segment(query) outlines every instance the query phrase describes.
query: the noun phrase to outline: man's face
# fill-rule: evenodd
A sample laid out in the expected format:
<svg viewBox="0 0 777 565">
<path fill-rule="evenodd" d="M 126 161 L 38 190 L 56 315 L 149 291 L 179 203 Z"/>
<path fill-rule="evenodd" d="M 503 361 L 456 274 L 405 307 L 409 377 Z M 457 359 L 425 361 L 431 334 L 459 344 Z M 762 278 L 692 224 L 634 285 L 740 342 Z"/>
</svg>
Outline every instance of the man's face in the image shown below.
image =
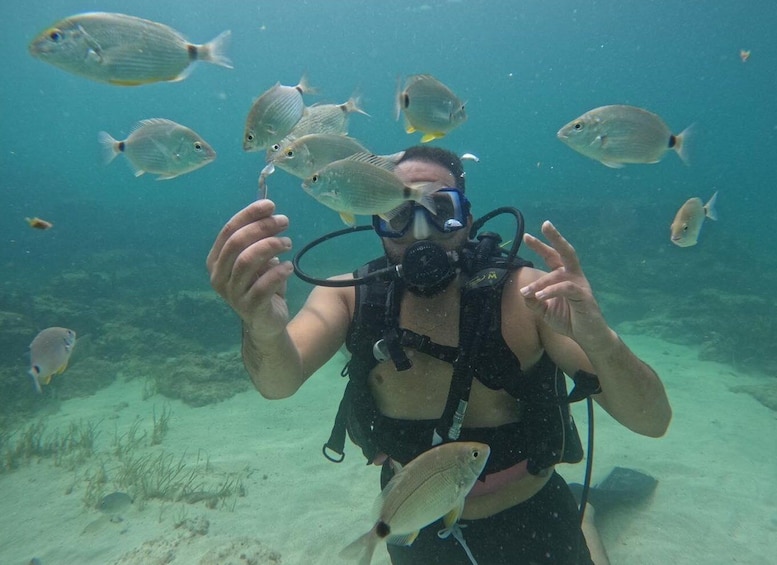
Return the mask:
<svg viewBox="0 0 777 565">
<path fill-rule="evenodd" d="M 407 247 L 420 240 L 431 240 L 448 251 L 460 249 L 467 240 L 471 219 L 467 222 L 469 227 L 448 233 L 443 233 L 427 223 L 423 213 L 417 212 L 413 226 L 400 238 L 382 238 L 384 249 L 387 256 L 393 264 L 399 264 Z M 395 168 L 395 174 L 406 184 L 422 182 L 429 182 L 437 184 L 439 188 L 456 187 L 456 180 L 448 169 L 436 163 L 414 160 L 409 160 L 401 163 Z"/>
</svg>

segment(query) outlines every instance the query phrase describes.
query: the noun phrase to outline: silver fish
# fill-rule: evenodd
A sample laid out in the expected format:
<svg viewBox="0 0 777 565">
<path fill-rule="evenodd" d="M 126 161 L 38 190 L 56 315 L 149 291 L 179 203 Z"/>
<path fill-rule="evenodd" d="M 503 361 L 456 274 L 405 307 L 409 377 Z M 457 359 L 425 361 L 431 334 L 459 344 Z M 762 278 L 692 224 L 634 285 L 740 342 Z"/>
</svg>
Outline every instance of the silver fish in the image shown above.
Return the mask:
<svg viewBox="0 0 777 565">
<path fill-rule="evenodd" d="M 444 84 L 431 75 L 423 74 L 409 76 L 401 90 L 401 78 L 398 85 L 395 103 L 396 119 L 399 119 L 400 113 L 404 113 L 406 133 L 423 132 L 421 142 L 425 143 L 444 136 L 467 120 L 464 103 Z"/>
<path fill-rule="evenodd" d="M 125 86 L 133 86 L 162 81 L 179 81 L 185 79 L 191 71 L 193 62 L 203 61 L 232 69 L 231 61 L 224 55 L 231 32 L 226 31 L 208 43 L 201 45 L 189 43 L 178 31 L 160 23 L 118 13 L 92 12 L 72 16 L 59 21 L 36 37 L 28 46 L 32 56 L 67 71 L 96 81 Z"/>
<path fill-rule="evenodd" d="M 703 204 L 702 200 L 697 197 L 691 198 L 684 203 L 678 211 L 671 225 L 671 241 L 676 245 L 682 247 L 687 247 L 695 245 L 698 241 L 698 237 L 704 221 L 705 217 L 714 220 L 718 219 L 717 212 L 715 206 L 718 193 L 717 190 L 707 203 Z"/>
<path fill-rule="evenodd" d="M 368 149 L 352 138 L 344 135 L 316 133 L 302 136 L 291 141 L 280 151 L 272 156 L 271 162 L 279 168 L 297 177 L 304 179 L 309 177 L 329 163 L 345 158 L 358 153 L 369 153 Z"/>
<path fill-rule="evenodd" d="M 187 127 L 170 120 L 161 118 L 153 118 L 140 121 L 125 140 L 118 141 L 105 131 L 99 133 L 98 140 L 102 146 L 105 162 L 110 163 L 120 152 L 125 155 L 136 177 L 148 172 L 159 175 L 156 180 L 172 179 L 182 174 L 190 172 L 206 165 L 216 159 L 216 152 L 197 133 Z"/>
<path fill-rule="evenodd" d="M 300 120 L 306 111 L 303 100 L 302 95 L 317 92 L 314 88 L 309 85 L 304 75 L 296 86 L 285 86 L 278 83 L 263 93 L 253 102 L 246 119 L 243 141 L 243 149 L 248 152 L 266 149 L 273 143 L 281 141 L 294 127 Z"/>
<path fill-rule="evenodd" d="M 364 153 L 359 153 L 349 157 L 329 163 L 309 177 L 302 184 L 303 189 L 321 203 L 338 212 L 345 223 L 351 225 L 355 223 L 355 215 L 380 215 L 388 219 L 392 217 L 391 212 L 407 200 L 414 200 L 436 214 L 436 207 L 430 194 L 441 188 L 438 183 L 414 183 L 408 186 L 399 179 L 393 172 L 394 163 L 382 157 Z"/>
<path fill-rule="evenodd" d="M 359 113 L 369 116 L 366 112 L 359 107 L 359 97 L 355 95 L 343 104 L 319 104 L 306 107 L 302 117 L 292 130 L 279 142 L 271 144 L 267 150 L 267 162 L 271 161 L 277 153 L 285 151 L 289 144 L 301 137 L 312 134 L 325 134 L 348 135 L 348 117 L 350 113 Z"/>
<path fill-rule="evenodd" d="M 373 510 L 377 520 L 373 528 L 346 547 L 339 555 L 345 559 L 358 560 L 360 565 L 369 565 L 378 543 L 385 540 L 397 544 L 411 545 L 421 529 L 444 516 L 446 527 L 454 524 L 460 516 L 464 506 L 465 498 L 482 472 L 490 454 L 489 445 L 473 442 L 454 442 L 440 445 L 423 453 L 403 467 L 393 476 L 376 501 Z"/>
<path fill-rule="evenodd" d="M 651 164 L 659 162 L 667 151 L 674 150 L 686 164 L 688 162 L 687 141 L 691 131 L 691 126 L 675 136 L 659 116 L 641 108 L 624 105 L 611 105 L 593 109 L 565 125 L 557 133 L 557 138 L 574 150 L 611 168 L 620 168 L 629 163 Z"/>
<path fill-rule="evenodd" d="M 72 330 L 61 327 L 51 327 L 43 330 L 34 338 L 30 345 L 31 366 L 29 372 L 38 393 L 42 393 L 41 384 L 49 384 L 53 375 L 61 374 L 65 371 L 76 342 L 76 333 Z"/>
</svg>

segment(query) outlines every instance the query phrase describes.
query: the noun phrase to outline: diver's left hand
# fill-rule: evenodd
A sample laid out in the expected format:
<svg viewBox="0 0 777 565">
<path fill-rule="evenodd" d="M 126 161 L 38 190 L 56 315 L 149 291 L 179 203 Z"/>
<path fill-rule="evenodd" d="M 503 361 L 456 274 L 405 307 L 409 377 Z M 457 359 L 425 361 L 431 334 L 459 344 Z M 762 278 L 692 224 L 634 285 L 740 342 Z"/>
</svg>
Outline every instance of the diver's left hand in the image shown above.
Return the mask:
<svg viewBox="0 0 777 565">
<path fill-rule="evenodd" d="M 530 234 L 525 234 L 524 242 L 544 260 L 551 271 L 519 290 L 530 309 L 541 314 L 542 318 L 554 331 L 572 338 L 585 350 L 593 348 L 604 341 L 611 332 L 593 295 L 591 287 L 581 268 L 576 252 L 572 246 L 549 221 L 542 223 L 542 233 L 551 244 L 546 244 Z"/>
</svg>

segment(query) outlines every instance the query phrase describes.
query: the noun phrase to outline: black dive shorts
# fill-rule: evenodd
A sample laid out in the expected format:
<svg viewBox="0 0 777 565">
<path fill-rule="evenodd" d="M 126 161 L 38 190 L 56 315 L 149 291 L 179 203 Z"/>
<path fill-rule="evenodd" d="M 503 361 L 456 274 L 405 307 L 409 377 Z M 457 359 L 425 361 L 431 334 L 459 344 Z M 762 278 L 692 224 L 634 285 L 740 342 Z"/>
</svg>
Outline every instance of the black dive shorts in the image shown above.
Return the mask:
<svg viewBox="0 0 777 565">
<path fill-rule="evenodd" d="M 545 486 L 529 500 L 484 519 L 460 521 L 465 542 L 479 565 L 593 565 L 580 525 L 578 509 L 574 497 L 564 480 L 555 471 Z M 445 527 L 440 520 L 423 529 L 411 546 L 387 546 L 393 565 L 471 565 L 463 547 L 451 536 L 441 540 L 436 533 Z"/>
</svg>

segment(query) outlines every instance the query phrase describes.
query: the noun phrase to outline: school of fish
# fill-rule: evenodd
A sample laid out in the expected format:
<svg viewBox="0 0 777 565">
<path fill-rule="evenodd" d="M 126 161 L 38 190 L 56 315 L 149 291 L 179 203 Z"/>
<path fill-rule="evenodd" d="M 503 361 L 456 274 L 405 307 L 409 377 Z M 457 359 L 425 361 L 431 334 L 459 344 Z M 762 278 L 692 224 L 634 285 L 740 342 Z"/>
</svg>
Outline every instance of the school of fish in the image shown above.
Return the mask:
<svg viewBox="0 0 777 565">
<path fill-rule="evenodd" d="M 267 179 L 278 169 L 302 180 L 301 189 L 317 201 L 338 213 L 346 224 L 354 225 L 357 215 L 391 217 L 395 210 L 409 200 L 436 212 L 431 194 L 439 188 L 433 183 L 404 184 L 393 172 L 403 153 L 377 155 L 349 134 L 349 118 L 355 113 L 369 118 L 357 93 L 341 104 L 306 103 L 306 98 L 319 93 L 303 74 L 296 85 L 271 84 L 249 104 L 241 138 L 244 152 L 264 152 L 265 165 L 258 178 L 260 197 L 267 197 Z M 190 43 L 180 32 L 162 23 L 120 13 L 87 12 L 60 19 L 33 38 L 28 47 L 32 57 L 77 76 L 120 87 L 184 81 L 199 61 L 229 69 L 233 66 L 226 53 L 230 37 L 228 29 L 204 44 Z M 381 542 L 412 544 L 419 530 L 443 516 L 447 527 L 459 520 L 466 496 L 484 469 L 490 453 L 489 445 L 456 441 L 432 448 L 404 466 L 395 465 L 396 473 L 375 501 L 375 526 L 344 549 L 340 556 L 367 565 Z M 560 128 L 556 137 L 574 151 L 615 170 L 630 164 L 656 164 L 672 151 L 687 165 L 692 125 L 675 134 L 660 116 L 641 107 L 613 104 L 590 109 Z M 175 179 L 214 162 L 217 152 L 195 130 L 167 118 L 140 117 L 124 140 L 102 131 L 97 134 L 106 164 L 123 154 L 136 177 L 150 172 L 159 180 Z M 423 144 L 448 136 L 467 121 L 466 104 L 451 88 L 430 74 L 416 74 L 398 78 L 394 99 L 395 119 L 403 118 L 406 134 L 420 133 Z M 76 344 L 76 331 L 63 327 L 46 327 L 30 342 L 30 375 L 37 393 L 66 370 Z M 705 205 L 699 197 L 689 198 L 677 211 L 670 227 L 670 242 L 679 247 L 696 246 L 705 218 L 717 220 L 716 191 Z M 131 504 L 127 494 L 115 493 L 102 500 L 106 508 Z M 33 215 L 24 219 L 31 228 L 46 231 L 54 224 Z M 480 162 L 473 153 L 464 153 L 461 160 Z M 742 63 L 750 56 L 750 51 L 741 51 Z"/>
</svg>

